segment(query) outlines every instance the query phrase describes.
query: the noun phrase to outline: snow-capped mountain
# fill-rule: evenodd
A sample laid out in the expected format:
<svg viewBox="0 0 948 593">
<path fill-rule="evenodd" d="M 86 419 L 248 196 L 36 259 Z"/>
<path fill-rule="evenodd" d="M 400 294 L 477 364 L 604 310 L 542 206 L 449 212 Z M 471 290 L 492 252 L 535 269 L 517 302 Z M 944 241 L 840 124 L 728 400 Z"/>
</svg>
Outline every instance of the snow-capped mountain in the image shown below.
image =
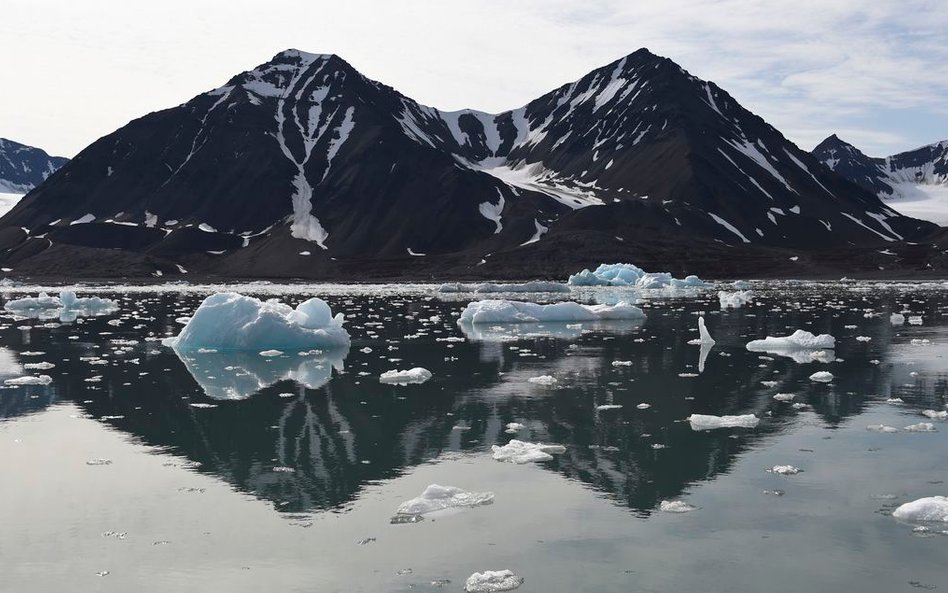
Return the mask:
<svg viewBox="0 0 948 593">
<path fill-rule="evenodd" d="M 536 264 L 539 273 L 553 263 L 584 262 L 587 254 L 572 248 L 550 255 L 561 241 L 619 250 L 626 241 L 649 246 L 651 238 L 682 245 L 703 242 L 738 246 L 810 248 L 894 242 L 930 231 L 931 225 L 898 215 L 873 196 L 833 174 L 717 86 L 694 77 L 669 60 L 642 49 L 516 109 L 495 115 L 471 110 L 445 112 L 422 105 L 382 84 L 365 78 L 340 57 L 289 50 L 182 105 L 142 117 L 92 144 L 0 221 L 0 259 L 51 273 L 70 260 L 71 268 L 111 261 L 107 272 L 115 274 L 116 248 L 137 265 L 205 270 L 232 275 L 325 276 L 339 260 L 384 262 L 417 259 L 436 273 L 477 268 L 493 254 Z"/>
<path fill-rule="evenodd" d="M 833 135 L 814 148 L 813 154 L 831 170 L 873 193 L 897 211 L 907 216 L 933 222 L 942 226 L 948 226 L 948 140 L 883 158 L 869 157 L 852 145 Z"/>
<path fill-rule="evenodd" d="M 948 141 L 944 141 L 883 158 L 868 157 L 854 146 L 840 139 L 835 134 L 822 141 L 813 151 L 814 156 L 835 172 L 869 190 L 882 199 L 917 198 L 918 186 L 940 186 L 948 185 Z"/>
<path fill-rule="evenodd" d="M 24 194 L 33 189 L 66 163 L 68 159 L 61 157 L 50 156 L 43 150 L 6 139 L 0 137 L 0 193 Z"/>
</svg>

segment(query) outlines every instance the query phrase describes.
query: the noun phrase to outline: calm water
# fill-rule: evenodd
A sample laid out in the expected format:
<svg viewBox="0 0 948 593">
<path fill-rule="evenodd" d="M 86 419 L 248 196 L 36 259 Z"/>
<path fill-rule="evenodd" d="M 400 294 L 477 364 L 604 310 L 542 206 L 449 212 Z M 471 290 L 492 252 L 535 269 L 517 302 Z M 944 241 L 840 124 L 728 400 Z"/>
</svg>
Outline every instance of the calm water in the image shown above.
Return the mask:
<svg viewBox="0 0 948 593">
<path fill-rule="evenodd" d="M 2 319 L 0 379 L 48 373 L 52 384 L 0 389 L 0 591 L 309 591 L 318 592 L 459 591 L 472 572 L 508 568 L 526 579 L 520 592 L 815 591 L 887 592 L 948 587 L 948 536 L 919 534 L 888 515 L 899 503 L 947 493 L 948 423 L 935 421 L 938 433 L 909 433 L 900 428 L 925 420 L 922 409 L 944 410 L 948 388 L 948 297 L 943 286 L 785 285 L 757 291 L 755 302 L 737 310 L 719 311 L 716 291 L 643 301 L 646 322 L 584 328 L 549 325 L 518 330 L 534 335 L 517 338 L 509 327 L 464 334 L 454 322 L 467 298 L 441 297 L 424 287 L 313 287 L 279 297 L 293 304 L 316 292 L 347 317 L 351 349 L 320 357 L 205 354 L 184 361 L 156 339 L 175 333 L 204 296 L 199 291 L 108 294 L 122 302 L 118 314 L 74 321 Z M 494 504 L 403 525 L 390 522 L 397 506 L 433 483 L 495 493 Z M 837 336 L 836 361 L 825 364 L 745 351 L 746 341 L 767 335 L 785 335 L 798 328 Z M 514 438 L 566 446 L 552 461 L 521 466 L 493 461 L 489 447 Z M 684 418 L 693 413 L 758 414 L 758 428 L 694 432 Z M 380 385 L 381 372 L 416 366 L 429 368 L 435 377 L 423 385 Z M 716 341 L 699 373 L 699 347 L 689 345 L 701 310 Z M 923 325 L 891 326 L 888 313 L 905 309 L 923 317 Z M 682 515 L 658 511 L 661 500 L 682 500 L 698 508 Z M 776 464 L 793 464 L 804 472 L 788 477 L 766 472 Z M 615 301 L 617 293 L 589 291 L 580 300 Z M 819 369 L 836 375 L 829 385 L 807 379 Z M 553 388 L 527 382 L 540 374 L 558 378 Z M 777 393 L 793 393 L 799 409 L 771 397 Z M 901 429 L 893 434 L 868 431 L 876 423 Z M 514 436 L 503 431 L 508 421 L 526 425 Z M 279 288 L 253 284 L 243 290 L 278 293 Z M 23 364 L 55 363 L 49 370 L 24 370 Z"/>
</svg>

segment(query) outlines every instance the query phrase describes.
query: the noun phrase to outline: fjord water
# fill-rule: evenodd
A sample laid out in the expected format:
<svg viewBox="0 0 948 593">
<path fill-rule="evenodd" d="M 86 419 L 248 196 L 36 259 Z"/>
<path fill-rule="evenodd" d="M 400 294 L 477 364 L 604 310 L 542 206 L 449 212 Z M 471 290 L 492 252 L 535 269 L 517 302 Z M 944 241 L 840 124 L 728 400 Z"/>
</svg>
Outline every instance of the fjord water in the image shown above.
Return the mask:
<svg viewBox="0 0 948 593">
<path fill-rule="evenodd" d="M 493 327 L 463 332 L 455 319 L 471 295 L 440 296 L 427 287 L 289 287 L 278 298 L 293 305 L 315 293 L 344 315 L 353 342 L 347 352 L 281 356 L 196 354 L 184 361 L 156 339 L 176 333 L 204 296 L 198 291 L 100 290 L 121 303 L 117 314 L 74 321 L 3 319 L 0 378 L 48 374 L 52 383 L 0 389 L 0 591 L 460 591 L 473 571 L 510 569 L 525 579 L 522 592 L 703 591 L 895 591 L 948 586 L 944 563 L 948 553 L 947 524 L 922 532 L 889 516 L 901 502 L 948 493 L 945 477 L 948 424 L 924 417 L 920 411 L 946 409 L 948 334 L 944 286 L 852 284 L 758 286 L 755 301 L 737 310 L 719 311 L 716 291 L 650 296 L 643 303 L 645 322 L 584 327 L 549 324 L 520 329 Z M 432 483 L 495 493 L 493 504 L 404 523 L 391 521 L 397 507 Z M 836 335 L 835 362 L 803 362 L 744 349 L 749 339 L 788 334 L 798 328 Z M 552 461 L 517 466 L 492 460 L 490 447 L 513 438 L 566 446 Z M 695 432 L 685 418 L 693 413 L 758 415 L 759 427 Z M 430 369 L 434 378 L 420 385 L 380 385 L 381 372 L 418 366 Z M 699 370 L 696 320 L 701 311 L 716 342 Z M 888 314 L 906 310 L 923 317 L 922 325 L 891 326 Z M 662 500 L 681 500 L 698 508 L 688 513 L 660 512 Z M 588 289 L 578 298 L 612 302 L 626 295 Z M 785 463 L 804 470 L 788 477 L 765 471 Z M 938 432 L 905 432 L 903 426 L 932 421 Z M 817 369 L 834 373 L 830 384 L 808 379 Z M 542 374 L 558 379 L 552 387 L 527 381 Z M 900 429 L 893 434 L 866 429 L 880 423 Z M 23 368 L 41 361 L 56 364 L 45 371 Z M 513 435 L 504 431 L 510 421 L 525 425 Z M 799 406 L 772 397 L 791 392 Z M 269 297 L 274 287 L 256 286 Z"/>
</svg>

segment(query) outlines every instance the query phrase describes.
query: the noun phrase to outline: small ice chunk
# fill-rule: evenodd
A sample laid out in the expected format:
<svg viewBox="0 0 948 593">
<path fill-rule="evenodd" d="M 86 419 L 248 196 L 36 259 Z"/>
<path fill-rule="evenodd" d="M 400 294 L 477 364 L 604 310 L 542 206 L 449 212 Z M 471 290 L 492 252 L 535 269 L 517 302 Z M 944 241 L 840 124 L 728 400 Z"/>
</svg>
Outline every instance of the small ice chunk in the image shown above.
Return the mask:
<svg viewBox="0 0 948 593">
<path fill-rule="evenodd" d="M 424 383 L 432 377 L 432 373 L 426 369 L 421 367 L 416 367 L 408 370 L 394 370 L 383 372 L 379 379 L 380 383 L 404 385 L 409 384 L 417 384 Z"/>
<path fill-rule="evenodd" d="M 905 324 L 905 315 L 898 313 L 892 313 L 890 316 L 890 324 L 894 326 L 899 326 Z"/>
<path fill-rule="evenodd" d="M 795 394 L 789 393 L 778 393 L 773 396 L 773 399 L 778 401 L 785 402 L 790 402 L 795 398 Z"/>
<path fill-rule="evenodd" d="M 515 433 L 525 428 L 524 424 L 516 422 L 511 422 L 506 424 L 505 428 L 505 432 L 510 433 Z"/>
<path fill-rule="evenodd" d="M 801 472 L 802 470 L 794 466 L 790 465 L 776 465 L 767 470 L 768 472 L 777 474 L 782 475 L 795 475 Z"/>
<path fill-rule="evenodd" d="M 552 386 L 558 382 L 556 378 L 550 375 L 542 375 L 540 376 L 528 378 L 528 382 L 535 384 L 546 386 Z"/>
<path fill-rule="evenodd" d="M 611 365 L 615 367 L 626 366 L 632 366 L 632 361 L 618 360 L 614 360 L 616 361 L 612 361 Z"/>
<path fill-rule="evenodd" d="M 617 404 L 604 404 L 596 406 L 596 411 L 606 411 L 611 410 L 620 409 L 624 406 Z"/>
<path fill-rule="evenodd" d="M 16 386 L 39 385 L 47 385 L 52 382 L 52 378 L 48 375 L 41 375 L 37 376 L 23 376 L 4 380 L 4 385 Z"/>
<path fill-rule="evenodd" d="M 939 411 L 927 409 L 920 412 L 925 416 L 931 419 L 942 420 L 948 419 L 948 411 Z"/>
<path fill-rule="evenodd" d="M 725 291 L 719 291 L 718 293 L 720 309 L 739 308 L 745 304 L 750 303 L 754 296 L 750 290 L 739 290 L 733 293 L 729 293 Z"/>
<path fill-rule="evenodd" d="M 809 379 L 813 381 L 826 383 L 832 381 L 834 377 L 832 373 L 827 371 L 819 371 L 810 375 Z"/>
<path fill-rule="evenodd" d="M 270 349 L 268 350 L 264 350 L 258 353 L 262 356 L 267 357 L 281 356 L 283 353 L 282 351 L 274 349 Z"/>
<path fill-rule="evenodd" d="M 948 522 L 948 497 L 942 496 L 932 496 L 918 499 L 914 501 L 903 504 L 893 511 L 892 516 L 897 519 L 908 521 Z"/>
<path fill-rule="evenodd" d="M 626 302 L 620 302 L 615 305 L 584 305 L 573 302 L 563 302 L 544 304 L 504 300 L 483 300 L 469 303 L 462 312 L 458 324 L 513 323 L 564 322 L 574 322 L 608 320 L 635 320 L 642 319 L 646 316 L 641 309 Z"/>
<path fill-rule="evenodd" d="M 723 428 L 755 428 L 759 423 L 759 419 L 754 414 L 717 416 L 713 415 L 693 414 L 686 418 L 690 423 L 693 430 L 697 431 L 718 429 Z"/>
<path fill-rule="evenodd" d="M 686 513 L 697 509 L 698 508 L 683 501 L 672 501 L 664 500 L 660 502 L 660 509 L 662 512 L 675 513 Z"/>
<path fill-rule="evenodd" d="M 444 293 L 556 293 L 570 293 L 570 287 L 562 283 L 543 281 L 530 281 L 523 283 L 502 284 L 490 283 L 471 284 L 453 283 L 446 283 L 438 287 L 437 291 Z"/>
<path fill-rule="evenodd" d="M 504 446 L 492 445 L 492 458 L 498 461 L 521 464 L 539 461 L 547 461 L 553 459 L 552 454 L 559 454 L 565 452 L 565 447 L 558 445 L 542 444 L 534 443 L 513 439 Z"/>
<path fill-rule="evenodd" d="M 523 577 L 516 575 L 511 570 L 507 570 L 475 572 L 466 580 L 464 588 L 466 593 L 495 593 L 514 590 L 521 586 L 524 581 Z"/>
<path fill-rule="evenodd" d="M 894 433 L 898 432 L 898 429 L 894 427 L 882 424 L 874 424 L 872 425 L 867 425 L 866 430 L 871 432 Z"/>
<path fill-rule="evenodd" d="M 933 424 L 928 422 L 922 422 L 903 427 L 906 432 L 936 432 L 937 430 Z"/>
<path fill-rule="evenodd" d="M 403 515 L 421 515 L 454 508 L 469 508 L 477 506 L 493 504 L 494 496 L 493 492 L 469 492 L 453 486 L 443 486 L 436 484 L 428 485 L 421 495 L 403 503 L 396 509 L 396 514 Z"/>
</svg>

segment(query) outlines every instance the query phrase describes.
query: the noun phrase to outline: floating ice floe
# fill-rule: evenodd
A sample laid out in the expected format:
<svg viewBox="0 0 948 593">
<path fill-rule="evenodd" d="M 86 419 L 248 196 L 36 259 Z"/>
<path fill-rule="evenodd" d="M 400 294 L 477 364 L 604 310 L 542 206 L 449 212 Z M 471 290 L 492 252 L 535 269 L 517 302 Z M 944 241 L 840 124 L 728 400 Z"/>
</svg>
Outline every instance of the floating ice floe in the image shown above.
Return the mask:
<svg viewBox="0 0 948 593">
<path fill-rule="evenodd" d="M 918 499 L 914 501 L 903 504 L 893 511 L 892 516 L 897 519 L 905 521 L 934 522 L 948 522 L 948 497 L 942 496 L 932 496 Z"/>
<path fill-rule="evenodd" d="M 348 353 L 348 348 L 335 348 L 325 351 L 287 352 L 284 356 L 264 357 L 254 351 L 218 351 L 210 349 L 175 352 L 186 368 L 207 396 L 216 400 L 240 400 L 245 399 L 280 381 L 293 381 L 308 389 L 318 389 L 331 381 L 333 369 L 343 371 L 344 360 Z"/>
<path fill-rule="evenodd" d="M 523 441 L 515 439 L 502 446 L 492 445 L 492 458 L 498 461 L 520 464 L 541 461 L 547 461 L 553 459 L 552 454 L 560 454 L 565 452 L 565 447 L 561 445 L 542 444 Z"/>
<path fill-rule="evenodd" d="M 43 385 L 47 385 L 52 382 L 52 378 L 48 375 L 40 375 L 38 376 L 25 376 L 7 379 L 3 380 L 5 385 L 14 386 Z"/>
<path fill-rule="evenodd" d="M 524 424 L 516 422 L 511 422 L 506 424 L 505 428 L 505 432 L 511 434 L 516 433 L 525 428 Z"/>
<path fill-rule="evenodd" d="M 314 348 L 348 348 L 350 335 L 343 327 L 342 313 L 333 316 L 329 306 L 320 298 L 310 298 L 294 308 L 273 300 L 265 301 L 231 292 L 208 295 L 176 337 L 164 339 L 163 344 L 181 352 L 193 351 L 203 347 L 221 351 L 302 350 Z"/>
<path fill-rule="evenodd" d="M 795 466 L 789 465 L 775 465 L 767 470 L 768 472 L 780 475 L 795 475 L 803 471 Z"/>
<path fill-rule="evenodd" d="M 746 346 L 747 350 L 757 352 L 779 352 L 787 351 L 825 349 L 835 349 L 835 338 L 828 334 L 815 335 L 803 330 L 796 330 L 792 335 L 783 337 L 775 337 L 769 336 L 764 339 L 751 341 Z"/>
<path fill-rule="evenodd" d="M 570 287 L 559 282 L 539 281 L 529 281 L 531 282 L 506 284 L 488 283 L 471 284 L 455 283 L 445 283 L 438 287 L 438 292 L 445 293 L 557 293 L 570 293 Z"/>
<path fill-rule="evenodd" d="M 709 430 L 724 428 L 755 428 L 759 423 L 759 419 L 754 414 L 717 416 L 713 415 L 691 414 L 687 419 L 691 425 L 692 429 L 696 431 Z"/>
<path fill-rule="evenodd" d="M 424 383 L 432 377 L 432 373 L 426 369 L 421 367 L 416 367 L 408 370 L 394 370 L 383 372 L 379 379 L 380 383 L 393 384 L 399 385 L 416 384 Z"/>
<path fill-rule="evenodd" d="M 832 362 L 836 358 L 832 350 L 835 346 L 835 338 L 827 334 L 816 335 L 802 330 L 796 330 L 792 335 L 784 337 L 770 337 L 760 340 L 753 340 L 746 345 L 746 350 L 754 352 L 764 352 L 790 358 L 799 363 L 819 362 L 826 363 Z"/>
<path fill-rule="evenodd" d="M 528 382 L 539 385 L 546 386 L 550 386 L 554 385 L 558 382 L 556 378 L 550 375 L 542 375 L 540 376 L 528 378 Z"/>
<path fill-rule="evenodd" d="M 718 294 L 720 309 L 739 308 L 742 306 L 751 302 L 753 298 L 753 293 L 749 290 L 739 290 L 733 293 L 729 293 L 724 291 L 719 291 Z"/>
<path fill-rule="evenodd" d="M 816 382 L 821 382 L 826 383 L 830 382 L 834 379 L 834 375 L 830 372 L 826 371 L 819 371 L 810 375 L 809 379 Z"/>
<path fill-rule="evenodd" d="M 596 411 L 604 411 L 620 409 L 624 406 L 617 404 L 604 404 L 596 406 Z"/>
<path fill-rule="evenodd" d="M 905 324 L 905 316 L 899 313 L 892 313 L 890 316 L 890 324 L 894 326 L 899 326 Z"/>
<path fill-rule="evenodd" d="M 535 303 L 504 300 L 483 300 L 469 303 L 462 312 L 458 321 L 459 324 L 509 324 L 551 322 L 589 322 L 607 320 L 636 320 L 645 318 L 643 310 L 626 302 L 621 302 L 615 305 L 584 305 L 573 302 L 562 302 L 543 305 Z"/>
<path fill-rule="evenodd" d="M 519 576 L 509 570 L 489 571 L 476 572 L 466 579 L 464 589 L 466 593 L 496 593 L 514 590 L 521 586 L 524 582 L 524 578 Z"/>
<path fill-rule="evenodd" d="M 660 509 L 662 512 L 675 513 L 686 513 L 697 509 L 698 508 L 683 501 L 672 501 L 664 500 L 660 502 Z"/>
<path fill-rule="evenodd" d="M 490 492 L 469 492 L 453 486 L 443 486 L 436 484 L 428 485 L 421 495 L 403 503 L 396 510 L 396 515 L 422 515 L 450 509 L 467 508 L 492 504 L 494 500 L 494 494 Z"/>
<path fill-rule="evenodd" d="M 936 432 L 937 430 L 934 425 L 934 424 L 926 422 L 922 422 L 914 424 L 907 426 L 905 426 L 903 430 L 907 432 Z"/>
<path fill-rule="evenodd" d="M 4 306 L 4 310 L 23 317 L 46 319 L 58 318 L 63 322 L 73 321 L 79 317 L 108 315 L 118 310 L 118 304 L 114 300 L 97 297 L 78 298 L 75 292 L 70 290 L 62 290 L 57 298 L 42 291 L 37 297 L 27 297 L 8 301 Z"/>
<path fill-rule="evenodd" d="M 898 428 L 882 424 L 874 424 L 872 425 L 867 425 L 866 430 L 872 432 L 890 433 L 894 433 L 898 432 Z"/>
<path fill-rule="evenodd" d="M 772 395 L 773 399 L 778 401 L 785 402 L 791 402 L 795 398 L 795 394 L 787 393 L 779 393 Z"/>
<path fill-rule="evenodd" d="M 733 287 L 738 290 L 746 290 L 751 289 L 753 285 L 750 282 L 742 280 L 737 280 L 732 283 Z"/>
<path fill-rule="evenodd" d="M 920 412 L 925 416 L 931 419 L 940 420 L 944 420 L 948 419 L 948 411 L 939 411 L 927 409 Z"/>
<path fill-rule="evenodd" d="M 643 289 L 678 288 L 701 288 L 709 285 L 696 276 L 690 275 L 683 279 L 675 279 L 668 272 L 649 273 L 632 264 L 602 264 L 593 271 L 585 269 L 578 273 L 570 276 L 567 283 L 574 286 L 625 286 Z"/>
</svg>

